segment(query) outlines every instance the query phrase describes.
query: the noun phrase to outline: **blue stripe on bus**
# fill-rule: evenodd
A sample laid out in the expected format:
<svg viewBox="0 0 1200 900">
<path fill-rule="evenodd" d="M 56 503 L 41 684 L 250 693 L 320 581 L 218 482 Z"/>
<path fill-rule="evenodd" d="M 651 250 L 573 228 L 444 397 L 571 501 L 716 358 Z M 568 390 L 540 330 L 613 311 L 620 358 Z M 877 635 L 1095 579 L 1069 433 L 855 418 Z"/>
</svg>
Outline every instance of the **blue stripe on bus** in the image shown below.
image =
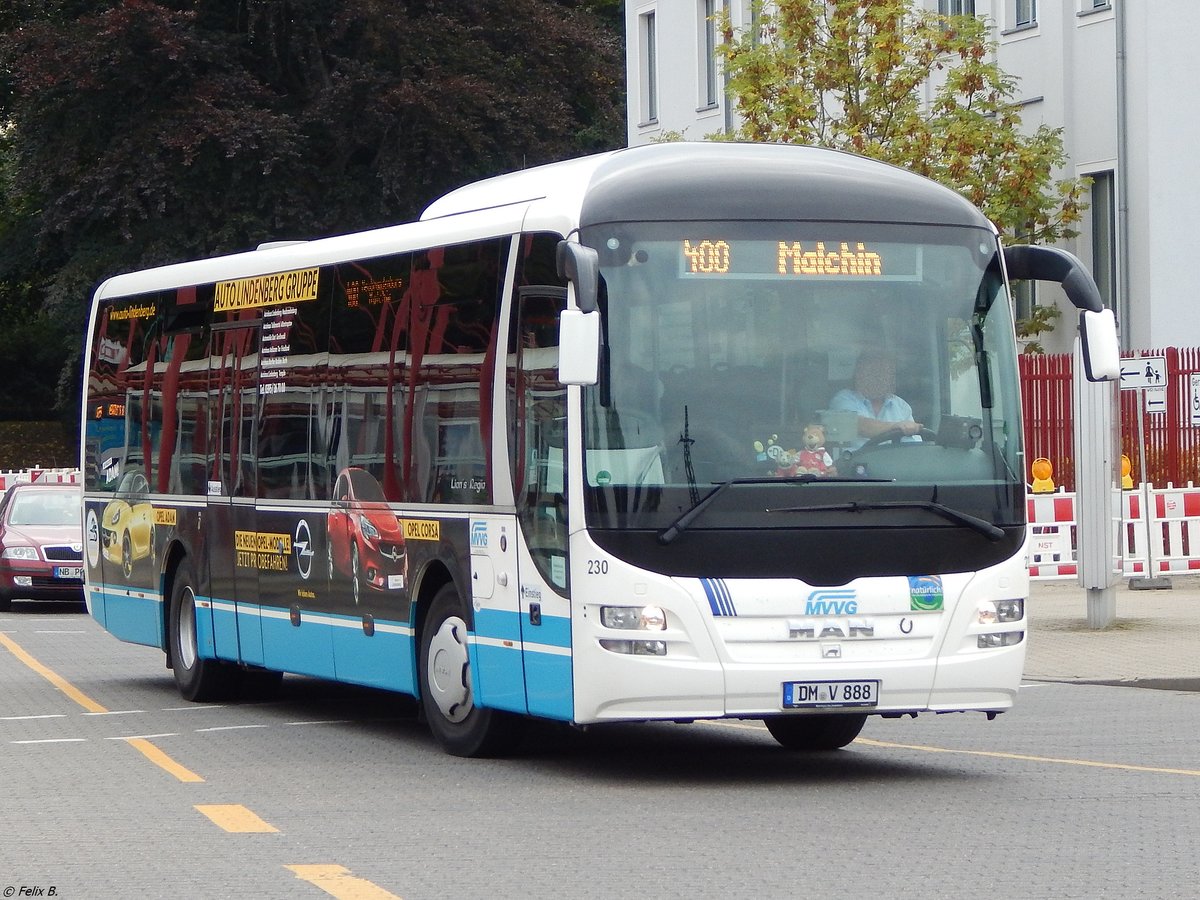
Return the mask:
<svg viewBox="0 0 1200 900">
<path fill-rule="evenodd" d="M 473 641 L 470 646 L 470 662 L 474 672 L 478 673 L 478 680 L 474 685 L 476 702 L 481 706 L 523 713 L 527 712 L 525 679 L 520 644 L 514 642 L 510 647 Z"/>
<path fill-rule="evenodd" d="M 212 625 L 214 641 L 214 658 L 223 659 L 233 661 L 239 661 L 240 654 L 237 619 L 232 603 L 214 601 L 212 605 Z"/>
<path fill-rule="evenodd" d="M 306 621 L 302 613 L 299 627 L 291 623 L 288 610 L 266 607 L 262 607 L 257 617 L 249 609 L 242 613 L 243 606 L 239 604 L 239 625 L 253 618 L 259 618 L 265 668 L 308 675 L 335 680 L 333 643 L 329 625 L 319 621 Z"/>
<path fill-rule="evenodd" d="M 563 617 L 543 615 L 539 626 L 526 625 L 523 636 L 526 643 L 538 644 L 568 649 L 571 647 L 571 626 L 569 617 Z"/>
<path fill-rule="evenodd" d="M 411 635 L 397 632 L 385 627 L 386 623 L 376 622 L 375 633 L 369 637 L 362 629 L 360 619 L 350 619 L 357 627 L 326 626 L 332 630 L 334 664 L 337 680 L 383 689 L 417 695 L 415 672 L 416 665 L 414 641 Z"/>
<path fill-rule="evenodd" d="M 507 640 L 517 642 L 521 641 L 521 614 L 516 611 L 483 608 L 475 611 L 474 615 L 475 635 L 502 640 Z"/>
<path fill-rule="evenodd" d="M 163 648 L 163 618 L 161 597 L 148 591 L 110 588 L 104 584 L 92 588 L 93 616 L 103 623 L 107 630 L 122 641 Z"/>
<path fill-rule="evenodd" d="M 415 695 L 417 691 L 416 645 L 406 622 L 376 621 L 374 635 L 365 635 L 360 618 L 305 611 L 299 627 L 292 625 L 288 610 L 219 600 L 208 603 L 199 597 L 196 612 L 198 654 L 202 658 L 219 658 L 263 665 L 271 669 L 331 679 Z M 570 620 L 566 617 L 544 617 L 540 626 L 525 625 L 526 646 L 522 653 L 520 613 L 480 609 L 475 622 L 487 630 L 474 636 L 513 642 L 511 647 L 471 641 L 471 664 L 479 674 L 477 703 L 484 706 L 570 721 L 573 716 L 572 662 L 570 652 Z M 92 587 L 93 616 L 117 637 L 125 641 L 163 647 L 161 600 L 150 593 Z M 239 635 L 261 634 L 263 657 L 250 660 L 241 655 Z M 559 652 L 541 652 L 535 647 L 559 648 Z"/>
<path fill-rule="evenodd" d="M 707 596 L 713 616 L 737 616 L 736 610 L 727 586 L 723 580 L 703 578 L 701 582 Z"/>
<path fill-rule="evenodd" d="M 572 660 L 570 655 L 542 653 L 527 648 L 524 654 L 524 663 L 528 692 L 528 709 L 531 714 L 564 721 L 573 721 L 573 693 Z"/>
</svg>

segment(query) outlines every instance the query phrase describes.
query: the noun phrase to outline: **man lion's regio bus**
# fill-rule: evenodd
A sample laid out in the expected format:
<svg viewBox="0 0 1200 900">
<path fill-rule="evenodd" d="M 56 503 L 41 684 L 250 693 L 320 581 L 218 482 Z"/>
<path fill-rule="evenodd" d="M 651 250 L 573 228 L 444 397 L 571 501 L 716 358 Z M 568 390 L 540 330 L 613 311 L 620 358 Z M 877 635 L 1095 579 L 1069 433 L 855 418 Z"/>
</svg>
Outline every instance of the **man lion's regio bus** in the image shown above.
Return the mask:
<svg viewBox="0 0 1200 900">
<path fill-rule="evenodd" d="M 1069 254 L 1038 247 L 1000 248 L 995 228 L 958 194 L 902 170 L 842 153 L 793 146 L 684 143 L 623 150 L 515 173 L 462 188 L 432 203 L 419 222 L 114 276 L 97 289 L 91 315 L 81 442 L 85 471 L 86 593 L 91 614 L 119 639 L 161 648 L 185 698 L 211 701 L 295 672 L 418 696 L 434 735 L 451 754 L 486 755 L 510 748 L 528 716 L 579 724 L 634 720 L 761 719 L 786 748 L 830 750 L 854 740 L 868 715 L 1008 710 L 1017 691 L 1025 650 L 1026 532 L 1018 375 L 1007 276 L 1059 281 L 1080 309 L 1090 374 L 1110 377 L 1117 361 L 1115 326 L 1088 275 Z M 896 363 L 896 394 L 911 404 L 920 435 L 885 432 L 862 444 L 855 415 L 832 407 L 830 398 L 853 385 L 857 357 L 882 351 Z"/>
</svg>

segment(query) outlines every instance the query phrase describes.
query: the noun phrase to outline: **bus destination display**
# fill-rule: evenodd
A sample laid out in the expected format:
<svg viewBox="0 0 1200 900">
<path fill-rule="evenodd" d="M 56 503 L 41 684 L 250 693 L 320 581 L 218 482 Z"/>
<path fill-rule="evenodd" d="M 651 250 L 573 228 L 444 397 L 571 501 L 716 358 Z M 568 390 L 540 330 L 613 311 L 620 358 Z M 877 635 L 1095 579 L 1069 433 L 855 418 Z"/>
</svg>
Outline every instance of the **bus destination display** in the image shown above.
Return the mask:
<svg viewBox="0 0 1200 900">
<path fill-rule="evenodd" d="M 730 275 L 747 277 L 790 276 L 828 277 L 880 277 L 884 275 L 882 256 L 863 242 L 785 241 L 766 242 L 762 241 L 731 242 L 723 239 L 703 239 L 695 242 L 685 238 L 681 243 L 682 259 L 682 274 L 686 276 Z"/>
</svg>

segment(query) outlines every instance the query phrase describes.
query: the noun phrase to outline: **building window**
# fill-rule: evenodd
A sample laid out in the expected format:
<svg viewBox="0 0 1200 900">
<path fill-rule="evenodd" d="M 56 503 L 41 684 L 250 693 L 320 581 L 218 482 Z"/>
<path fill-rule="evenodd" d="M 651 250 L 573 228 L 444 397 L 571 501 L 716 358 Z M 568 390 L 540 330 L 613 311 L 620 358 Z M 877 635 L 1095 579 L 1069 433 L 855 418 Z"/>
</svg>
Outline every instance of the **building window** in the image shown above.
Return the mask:
<svg viewBox="0 0 1200 900">
<path fill-rule="evenodd" d="M 1092 268 L 1094 277 L 1105 305 L 1110 308 L 1116 309 L 1116 269 L 1117 263 L 1115 197 L 1115 180 L 1113 171 L 1091 173 L 1092 184 L 1090 193 Z"/>
<path fill-rule="evenodd" d="M 699 73 L 700 77 L 700 109 L 716 108 L 719 102 L 716 57 L 716 22 L 714 17 L 717 12 L 717 0 L 698 0 L 699 22 L 699 36 L 698 49 L 700 57 Z"/>
<path fill-rule="evenodd" d="M 1015 2 L 1013 22 L 1015 27 L 1021 27 L 1030 26 L 1036 24 L 1036 0 L 1012 0 Z"/>
<path fill-rule="evenodd" d="M 938 0 L 938 13 L 945 16 L 958 15 L 975 15 L 975 0 Z"/>
<path fill-rule="evenodd" d="M 1012 295 L 1015 318 L 1019 320 L 1030 318 L 1037 303 L 1036 292 L 1036 282 L 1031 280 L 1016 281 L 1012 286 Z"/>
<path fill-rule="evenodd" d="M 658 117 L 658 87 L 656 29 L 656 13 L 652 11 L 639 16 L 639 32 L 642 51 L 641 56 L 641 84 L 642 118 L 644 123 L 656 122 Z"/>
</svg>

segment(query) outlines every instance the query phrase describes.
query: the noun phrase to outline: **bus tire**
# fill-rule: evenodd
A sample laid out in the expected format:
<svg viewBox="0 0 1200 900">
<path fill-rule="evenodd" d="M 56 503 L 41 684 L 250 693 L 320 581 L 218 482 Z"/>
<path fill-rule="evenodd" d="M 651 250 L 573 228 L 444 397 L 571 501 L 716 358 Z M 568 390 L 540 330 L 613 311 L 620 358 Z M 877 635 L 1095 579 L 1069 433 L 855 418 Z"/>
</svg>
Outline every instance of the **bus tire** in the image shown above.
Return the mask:
<svg viewBox="0 0 1200 900">
<path fill-rule="evenodd" d="M 790 750 L 812 752 L 835 750 L 844 747 L 856 739 L 861 731 L 867 718 L 865 714 L 815 714 L 766 717 L 764 721 L 767 729 L 780 745 Z"/>
<path fill-rule="evenodd" d="M 474 701 L 465 616 L 463 605 L 454 586 L 448 583 L 434 594 L 422 632 L 419 659 L 419 678 L 422 708 L 433 736 L 447 753 L 464 757 L 502 756 L 513 750 L 520 737 L 522 720 L 510 713 L 476 706 Z"/>
<path fill-rule="evenodd" d="M 197 631 L 195 609 L 195 579 L 185 561 L 180 566 L 173 581 L 168 625 L 172 670 L 181 696 L 190 701 L 203 702 L 228 698 L 235 686 L 237 671 L 232 666 L 217 660 L 201 659 L 198 654 Z"/>
</svg>

